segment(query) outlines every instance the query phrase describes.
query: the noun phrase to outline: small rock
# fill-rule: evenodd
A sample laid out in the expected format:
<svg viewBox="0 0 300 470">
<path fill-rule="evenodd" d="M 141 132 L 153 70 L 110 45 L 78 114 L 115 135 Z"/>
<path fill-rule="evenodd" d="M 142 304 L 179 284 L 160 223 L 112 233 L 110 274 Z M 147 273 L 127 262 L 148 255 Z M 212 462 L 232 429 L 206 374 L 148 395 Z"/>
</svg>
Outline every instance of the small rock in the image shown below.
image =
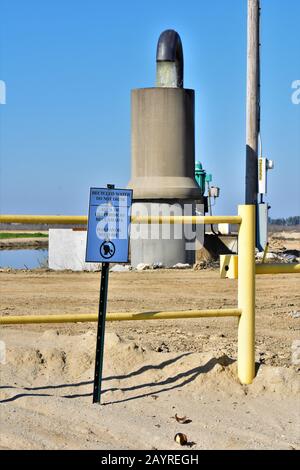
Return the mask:
<svg viewBox="0 0 300 470">
<path fill-rule="evenodd" d="M 156 262 L 158 263 L 153 263 L 152 268 L 155 269 L 163 269 L 164 267 L 162 263 L 160 262 Z"/>
<path fill-rule="evenodd" d="M 178 263 L 176 264 L 171 268 L 176 269 L 189 269 L 192 267 L 189 264 L 185 263 Z"/>
<path fill-rule="evenodd" d="M 268 260 L 274 260 L 278 259 L 279 255 L 275 253 L 270 252 L 266 254 L 265 259 Z M 263 259 L 264 255 L 264 252 L 260 252 L 256 254 L 256 259 Z"/>
<path fill-rule="evenodd" d="M 169 352 L 169 347 L 164 343 L 163 343 L 157 348 L 157 352 Z"/>
<path fill-rule="evenodd" d="M 150 269 L 150 265 L 148 264 L 143 263 L 139 263 L 136 267 L 137 272 L 138 271 L 141 271 Z"/>
<path fill-rule="evenodd" d="M 297 261 L 297 257 L 293 256 L 295 255 L 284 254 L 282 257 L 284 261 L 286 261 L 290 263 L 298 262 Z"/>
<path fill-rule="evenodd" d="M 291 311 L 289 315 L 292 316 L 290 317 L 297 319 L 295 318 L 300 318 L 300 312 L 298 311 L 292 311 L 292 313 Z"/>
<path fill-rule="evenodd" d="M 205 269 L 207 266 L 207 262 L 205 261 L 200 261 L 198 264 L 199 268 L 201 269 Z"/>
</svg>

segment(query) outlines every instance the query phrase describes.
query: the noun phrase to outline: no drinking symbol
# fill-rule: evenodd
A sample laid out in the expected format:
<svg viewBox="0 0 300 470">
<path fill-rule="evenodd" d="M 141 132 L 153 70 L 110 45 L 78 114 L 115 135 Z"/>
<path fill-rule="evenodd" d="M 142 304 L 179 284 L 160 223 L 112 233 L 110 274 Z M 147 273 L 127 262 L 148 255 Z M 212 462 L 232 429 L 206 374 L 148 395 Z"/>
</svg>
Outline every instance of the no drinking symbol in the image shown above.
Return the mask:
<svg viewBox="0 0 300 470">
<path fill-rule="evenodd" d="M 110 259 L 115 253 L 115 245 L 110 241 L 105 241 L 101 244 L 100 249 L 100 253 L 102 257 L 106 259 Z"/>
</svg>

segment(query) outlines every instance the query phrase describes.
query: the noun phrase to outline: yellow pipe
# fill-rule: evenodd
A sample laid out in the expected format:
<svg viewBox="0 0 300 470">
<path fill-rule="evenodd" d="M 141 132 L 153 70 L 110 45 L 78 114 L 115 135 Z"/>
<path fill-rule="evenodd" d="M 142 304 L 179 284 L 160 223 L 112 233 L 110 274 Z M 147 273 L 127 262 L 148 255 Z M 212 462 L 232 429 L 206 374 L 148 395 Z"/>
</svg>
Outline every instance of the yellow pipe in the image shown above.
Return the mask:
<svg viewBox="0 0 300 470">
<path fill-rule="evenodd" d="M 242 219 L 238 216 L 148 216 L 132 216 L 131 222 L 135 224 L 210 224 L 227 223 L 236 224 L 240 224 Z M 87 225 L 87 216 L 40 215 L 0 215 L 0 223 L 16 223 L 39 224 L 49 224 L 47 225 L 56 224 L 74 224 Z"/>
<path fill-rule="evenodd" d="M 260 263 L 255 265 L 255 273 L 260 275 L 283 274 L 296 274 L 300 273 L 300 263 L 274 264 L 268 263 L 264 264 Z M 238 279 L 238 255 L 220 255 L 220 272 L 221 278 Z"/>
<path fill-rule="evenodd" d="M 187 311 L 153 312 L 144 312 L 108 313 L 106 317 L 106 321 L 120 321 L 143 320 L 157 320 L 180 319 L 189 319 L 205 317 L 205 318 L 216 317 L 227 317 L 240 316 L 242 312 L 238 309 L 213 309 L 211 310 Z M 88 322 L 96 322 L 98 319 L 98 314 L 61 314 L 57 315 L 38 315 L 0 316 L 0 324 L 4 325 L 13 324 L 26 324 L 49 323 L 65 323 Z"/>
<path fill-rule="evenodd" d="M 251 384 L 255 375 L 255 205 L 241 205 L 238 212 L 242 219 L 242 223 L 239 228 L 238 251 L 238 306 L 242 313 L 239 320 L 238 335 L 238 375 L 239 379 L 242 384 Z"/>
<path fill-rule="evenodd" d="M 276 264 L 267 263 L 265 264 L 257 264 L 256 267 L 256 274 L 295 274 L 300 273 L 300 264 L 298 263 Z"/>
<path fill-rule="evenodd" d="M 222 223 L 237 224 L 241 224 L 241 217 L 237 216 L 131 216 L 131 223 L 136 224 L 199 224 L 217 224 Z"/>
<path fill-rule="evenodd" d="M 74 216 L 52 215 L 0 215 L 0 223 L 15 223 L 38 224 L 61 224 L 65 225 L 70 224 L 74 224 L 87 225 L 87 216 Z"/>
</svg>

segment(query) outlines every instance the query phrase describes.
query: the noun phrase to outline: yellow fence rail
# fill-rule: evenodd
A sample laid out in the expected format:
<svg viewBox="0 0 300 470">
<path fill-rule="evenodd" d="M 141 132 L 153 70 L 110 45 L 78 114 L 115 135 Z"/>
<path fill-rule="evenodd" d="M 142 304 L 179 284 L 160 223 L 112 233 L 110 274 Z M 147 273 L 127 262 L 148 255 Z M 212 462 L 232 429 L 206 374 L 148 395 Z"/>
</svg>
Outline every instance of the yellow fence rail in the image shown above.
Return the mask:
<svg viewBox="0 0 300 470">
<path fill-rule="evenodd" d="M 212 310 L 182 311 L 140 312 L 129 312 L 107 313 L 106 317 L 106 321 L 118 321 L 147 320 L 165 320 L 202 318 L 221 317 L 239 317 L 242 312 L 238 309 L 210 309 Z M 23 324 L 58 323 L 96 322 L 98 319 L 98 314 L 50 314 L 48 315 L 23 315 L 13 316 L 9 315 L 0 317 L 0 325 Z"/>
<path fill-rule="evenodd" d="M 237 216 L 131 216 L 131 223 L 136 224 L 217 224 L 222 223 L 237 224 L 241 224 L 241 217 Z M 58 225 L 56 224 L 67 225 L 87 225 L 88 220 L 87 216 L 76 216 L 54 215 L 0 215 L 0 223 L 16 223 L 37 224 Z"/>
<path fill-rule="evenodd" d="M 240 216 L 132 216 L 131 223 L 138 224 L 194 224 L 219 224 L 223 223 L 236 224 L 241 224 L 242 220 Z"/>
<path fill-rule="evenodd" d="M 264 264 L 256 264 L 255 268 L 256 270 L 256 274 L 263 274 L 267 275 L 274 274 L 295 274 L 300 273 L 300 264 L 298 263 L 276 264 L 266 263 Z"/>
<path fill-rule="evenodd" d="M 238 376 L 241 384 L 251 384 L 255 375 L 255 274 L 275 274 L 300 273 L 300 264 L 255 264 L 255 234 L 256 230 L 254 205 L 240 205 L 237 216 L 132 216 L 131 223 L 138 224 L 213 224 L 226 223 L 239 225 L 238 242 L 238 255 L 232 270 L 234 277 L 238 278 L 238 307 L 230 309 L 220 309 L 162 312 L 142 312 L 108 313 L 106 320 L 111 321 L 186 319 L 196 318 L 227 317 L 235 317 L 239 318 L 238 333 Z M 0 316 L 1 325 L 44 323 L 91 322 L 97 321 L 98 314 L 62 314 L 60 315 L 38 315 Z M 0 215 L 0 223 L 54 224 L 69 225 L 87 225 L 87 216 L 60 216 L 38 215 Z"/>
<path fill-rule="evenodd" d="M 288 274 L 295 274 L 300 273 L 300 263 L 256 263 L 255 266 L 255 272 L 257 275 Z M 238 255 L 220 255 L 220 272 L 221 278 L 238 279 L 238 259 L 239 259 Z"/>
<path fill-rule="evenodd" d="M 0 215 L 0 223 L 11 223 L 34 224 L 40 224 L 55 225 L 59 224 L 64 225 L 87 225 L 87 216 L 73 216 L 51 215 Z"/>
</svg>

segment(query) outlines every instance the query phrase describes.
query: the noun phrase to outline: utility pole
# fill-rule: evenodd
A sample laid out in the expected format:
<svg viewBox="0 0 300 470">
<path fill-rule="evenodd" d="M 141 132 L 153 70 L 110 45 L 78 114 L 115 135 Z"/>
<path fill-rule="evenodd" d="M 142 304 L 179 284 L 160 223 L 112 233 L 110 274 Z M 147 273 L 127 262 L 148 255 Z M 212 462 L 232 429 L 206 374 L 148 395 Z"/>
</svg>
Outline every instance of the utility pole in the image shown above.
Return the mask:
<svg viewBox="0 0 300 470">
<path fill-rule="evenodd" d="M 246 144 L 246 181 L 245 204 L 257 204 L 258 182 L 258 137 L 260 130 L 260 41 L 260 0 L 248 0 L 248 30 L 247 63 L 247 121 Z"/>
</svg>

